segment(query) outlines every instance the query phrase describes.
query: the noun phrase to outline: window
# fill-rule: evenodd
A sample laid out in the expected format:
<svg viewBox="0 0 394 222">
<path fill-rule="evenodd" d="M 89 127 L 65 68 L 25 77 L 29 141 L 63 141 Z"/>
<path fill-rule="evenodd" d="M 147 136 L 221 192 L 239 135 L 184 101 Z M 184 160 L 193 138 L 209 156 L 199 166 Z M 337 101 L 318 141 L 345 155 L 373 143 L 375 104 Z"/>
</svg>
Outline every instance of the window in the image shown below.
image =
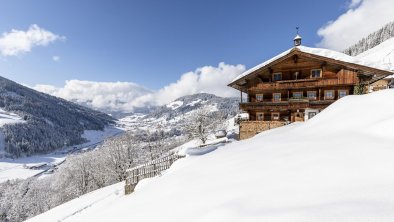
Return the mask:
<svg viewBox="0 0 394 222">
<path fill-rule="evenodd" d="M 296 99 L 302 99 L 303 95 L 303 93 L 301 92 L 293 92 L 293 98 Z"/>
<path fill-rule="evenodd" d="M 263 101 L 263 94 L 256 94 L 256 101 Z"/>
<path fill-rule="evenodd" d="M 281 101 L 281 93 L 273 93 L 273 100 L 274 102 Z"/>
<path fill-rule="evenodd" d="M 256 119 L 259 121 L 263 121 L 264 119 L 264 113 L 260 112 L 257 112 L 256 115 Z"/>
<path fill-rule="evenodd" d="M 308 119 L 310 119 L 314 117 L 317 113 L 315 112 L 309 112 L 308 115 Z"/>
<path fill-rule="evenodd" d="M 348 93 L 347 90 L 338 90 L 338 99 L 341 98 L 345 96 L 347 96 Z"/>
<path fill-rule="evenodd" d="M 278 121 L 280 117 L 280 113 L 276 112 L 272 113 L 271 114 L 271 120 L 274 121 Z"/>
<path fill-rule="evenodd" d="M 309 99 L 313 99 L 311 100 L 316 99 L 316 91 L 308 91 L 307 94 L 307 98 Z"/>
<path fill-rule="evenodd" d="M 282 80 L 282 74 L 280 73 L 274 73 L 273 76 L 274 81 L 278 81 Z"/>
<path fill-rule="evenodd" d="M 324 93 L 324 99 L 327 100 L 334 99 L 335 95 L 334 96 L 334 91 L 332 90 L 325 90 Z"/>
<path fill-rule="evenodd" d="M 322 75 L 322 70 L 320 69 L 312 69 L 311 72 L 311 77 L 314 78 L 318 78 L 322 77 L 321 73 Z"/>
</svg>

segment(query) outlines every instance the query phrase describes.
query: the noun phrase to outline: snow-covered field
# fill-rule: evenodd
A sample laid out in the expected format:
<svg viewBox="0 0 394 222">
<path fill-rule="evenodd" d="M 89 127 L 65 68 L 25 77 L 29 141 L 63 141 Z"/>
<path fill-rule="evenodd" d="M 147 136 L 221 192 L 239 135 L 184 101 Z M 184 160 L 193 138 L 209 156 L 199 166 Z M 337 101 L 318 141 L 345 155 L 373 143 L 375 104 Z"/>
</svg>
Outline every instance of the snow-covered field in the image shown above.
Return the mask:
<svg viewBox="0 0 394 222">
<path fill-rule="evenodd" d="M 362 96 L 348 96 L 341 99 L 307 122 L 294 124 L 264 132 L 250 139 L 228 144 L 204 155 L 192 156 L 179 160 L 162 176 L 142 181 L 131 195 L 126 196 L 122 195 L 122 184 L 118 184 L 98 190 L 64 204 L 31 219 L 29 221 L 115 221 L 125 220 L 136 221 L 270 221 L 300 221 L 304 222 L 329 221 L 359 221 L 394 221 L 394 90 L 385 90 Z"/>
<path fill-rule="evenodd" d="M 10 112 L 8 112 L 0 108 L 0 127 L 1 127 L 6 124 L 23 123 L 25 122 L 21 117 L 14 113 Z"/>
<path fill-rule="evenodd" d="M 0 158 L 0 183 L 8 180 L 15 179 L 25 179 L 34 176 L 43 172 L 64 161 L 69 153 L 72 153 L 76 151 L 85 149 L 89 149 L 94 147 L 101 142 L 106 138 L 116 135 L 124 131 L 123 130 L 115 127 L 108 127 L 103 131 L 86 130 L 82 136 L 90 142 L 62 149 L 50 154 L 42 155 L 38 155 L 27 157 L 15 159 L 4 158 Z M 32 167 L 36 167 L 39 169 L 32 169 Z M 44 166 L 37 167 L 41 165 Z"/>
</svg>

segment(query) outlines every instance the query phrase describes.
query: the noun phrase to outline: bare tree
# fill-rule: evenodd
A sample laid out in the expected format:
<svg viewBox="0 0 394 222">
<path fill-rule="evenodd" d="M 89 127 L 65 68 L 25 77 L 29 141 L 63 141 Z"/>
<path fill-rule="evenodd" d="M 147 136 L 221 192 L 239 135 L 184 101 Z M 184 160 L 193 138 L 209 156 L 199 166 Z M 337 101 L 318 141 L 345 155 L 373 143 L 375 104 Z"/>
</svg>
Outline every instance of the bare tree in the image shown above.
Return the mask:
<svg viewBox="0 0 394 222">
<path fill-rule="evenodd" d="M 201 140 L 204 145 L 208 139 L 209 135 L 211 134 L 220 127 L 222 126 L 223 121 L 223 117 L 221 113 L 217 111 L 212 112 L 208 107 L 205 107 L 195 112 L 189 124 L 187 125 L 186 126 L 186 130 L 190 138 L 197 138 Z"/>
</svg>

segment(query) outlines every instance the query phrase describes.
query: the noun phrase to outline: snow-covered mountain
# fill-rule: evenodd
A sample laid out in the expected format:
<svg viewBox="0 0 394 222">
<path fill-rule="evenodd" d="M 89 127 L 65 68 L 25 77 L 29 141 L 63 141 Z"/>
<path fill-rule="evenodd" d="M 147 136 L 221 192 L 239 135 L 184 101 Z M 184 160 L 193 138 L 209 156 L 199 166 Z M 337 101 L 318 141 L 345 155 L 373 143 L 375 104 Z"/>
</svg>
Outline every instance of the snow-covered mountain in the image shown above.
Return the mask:
<svg viewBox="0 0 394 222">
<path fill-rule="evenodd" d="M 358 42 L 344 51 L 346 54 L 360 58 L 364 60 L 368 60 L 374 62 L 378 62 L 385 65 L 387 70 L 394 70 L 394 21 L 387 24 L 380 29 L 374 32 L 363 38 Z"/>
<path fill-rule="evenodd" d="M 294 124 L 264 132 L 250 139 L 231 143 L 203 156 L 190 156 L 178 161 L 162 176 L 141 181 L 137 186 L 135 192 L 127 196 L 123 195 L 123 182 L 98 190 L 59 206 L 43 214 L 36 216 L 28 221 L 108 221 L 129 218 L 136 221 L 304 221 L 391 221 L 394 217 L 394 174 L 394 161 L 394 136 L 394 90 L 389 89 L 361 96 L 353 95 L 342 98 L 307 122 Z"/>
<path fill-rule="evenodd" d="M 394 70 L 394 37 L 390 38 L 391 39 L 386 40 L 380 44 L 356 56 L 356 57 L 368 60 L 375 62 L 380 62 L 386 65 L 387 65 L 387 69 L 392 70 Z"/>
<path fill-rule="evenodd" d="M 221 112 L 223 120 L 233 117 L 239 110 L 238 106 L 239 100 L 238 98 L 226 98 L 204 93 L 197 94 L 181 97 L 170 103 L 156 108 L 148 114 L 134 114 L 120 119 L 120 123 L 130 130 L 145 129 L 149 129 L 159 127 L 167 131 L 174 131 L 174 133 L 181 133 L 182 128 L 190 121 L 193 115 L 197 110 L 206 109 L 212 112 Z"/>
<path fill-rule="evenodd" d="M 45 153 L 64 146 L 68 146 L 85 142 L 87 140 L 81 137 L 85 130 L 103 130 L 105 126 L 114 122 L 113 118 L 105 114 L 73 103 L 65 100 L 42 93 L 16 83 L 10 80 L 0 77 L 0 125 L 1 129 L 0 138 L 0 152 L 13 156 L 31 155 L 37 153 Z"/>
<path fill-rule="evenodd" d="M 394 37 L 394 21 L 387 24 L 378 30 L 361 39 L 360 41 L 355 44 L 344 50 L 344 53 L 352 56 L 356 56 L 366 51 L 375 47 L 389 39 Z"/>
</svg>

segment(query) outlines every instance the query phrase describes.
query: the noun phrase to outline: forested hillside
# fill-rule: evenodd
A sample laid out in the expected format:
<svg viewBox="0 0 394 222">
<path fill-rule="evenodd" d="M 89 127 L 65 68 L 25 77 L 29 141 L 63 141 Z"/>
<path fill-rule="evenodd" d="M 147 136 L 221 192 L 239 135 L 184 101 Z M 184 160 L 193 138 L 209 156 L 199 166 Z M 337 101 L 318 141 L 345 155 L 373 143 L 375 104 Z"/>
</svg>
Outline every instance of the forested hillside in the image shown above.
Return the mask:
<svg viewBox="0 0 394 222">
<path fill-rule="evenodd" d="M 45 153 L 64 146 L 68 146 L 85 142 L 85 139 L 81 137 L 84 130 L 102 130 L 107 125 L 114 122 L 113 118 L 103 113 L 69 102 L 65 100 L 42 93 L 16 83 L 10 80 L 0 77 L 0 107 L 6 111 L 10 111 L 20 116 L 26 122 L 22 123 L 10 124 L 4 125 L 1 129 L 5 142 L 3 148 L 8 155 L 15 157 L 40 153 Z"/>
<path fill-rule="evenodd" d="M 385 41 L 386 40 L 392 37 L 394 37 L 394 21 L 385 25 L 385 26 L 378 30 L 370 34 L 366 37 L 360 40 L 359 42 L 343 51 L 345 53 L 352 56 L 355 56 L 378 45 Z"/>
</svg>

